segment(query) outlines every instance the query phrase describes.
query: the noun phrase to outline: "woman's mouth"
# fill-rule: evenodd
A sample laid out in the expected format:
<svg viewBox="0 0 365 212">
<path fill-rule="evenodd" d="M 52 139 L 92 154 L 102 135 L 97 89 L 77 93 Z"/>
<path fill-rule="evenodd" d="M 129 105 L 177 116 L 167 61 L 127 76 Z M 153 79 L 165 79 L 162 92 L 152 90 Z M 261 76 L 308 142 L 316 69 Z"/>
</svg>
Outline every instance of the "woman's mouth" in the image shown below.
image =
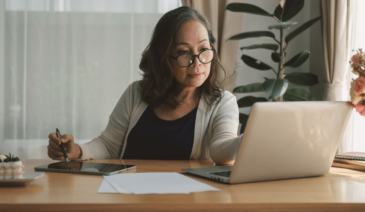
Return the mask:
<svg viewBox="0 0 365 212">
<path fill-rule="evenodd" d="M 203 74 L 204 73 L 192 73 L 194 74 L 189 74 L 189 76 L 193 77 L 197 77 Z"/>
</svg>

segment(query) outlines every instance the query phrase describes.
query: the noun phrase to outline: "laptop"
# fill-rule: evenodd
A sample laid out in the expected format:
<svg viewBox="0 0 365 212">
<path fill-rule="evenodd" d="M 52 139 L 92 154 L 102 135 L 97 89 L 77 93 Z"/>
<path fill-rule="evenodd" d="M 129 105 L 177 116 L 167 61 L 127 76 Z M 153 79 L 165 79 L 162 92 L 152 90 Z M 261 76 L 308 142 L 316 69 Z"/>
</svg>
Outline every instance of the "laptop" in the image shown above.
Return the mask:
<svg viewBox="0 0 365 212">
<path fill-rule="evenodd" d="M 334 158 L 341 139 L 351 114 L 352 108 L 345 102 L 315 101 L 308 101 L 304 102 L 277 102 L 255 103 L 252 107 L 251 111 L 241 143 L 233 166 L 219 166 L 202 168 L 186 169 L 182 169 L 183 171 L 221 182 L 231 184 L 290 179 L 297 178 L 321 176 L 328 173 Z"/>
</svg>

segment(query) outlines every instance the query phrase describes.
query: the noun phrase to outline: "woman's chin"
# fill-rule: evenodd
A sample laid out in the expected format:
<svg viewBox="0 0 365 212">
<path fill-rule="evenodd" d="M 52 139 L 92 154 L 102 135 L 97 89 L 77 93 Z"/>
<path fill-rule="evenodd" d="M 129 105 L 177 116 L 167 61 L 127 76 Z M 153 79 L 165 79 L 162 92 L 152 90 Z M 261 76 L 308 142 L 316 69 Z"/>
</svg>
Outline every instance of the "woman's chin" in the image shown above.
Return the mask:
<svg viewBox="0 0 365 212">
<path fill-rule="evenodd" d="M 195 87 L 195 88 L 199 87 L 203 84 L 205 80 L 194 80 L 196 81 L 191 81 L 185 84 L 183 84 L 187 87 Z"/>
</svg>

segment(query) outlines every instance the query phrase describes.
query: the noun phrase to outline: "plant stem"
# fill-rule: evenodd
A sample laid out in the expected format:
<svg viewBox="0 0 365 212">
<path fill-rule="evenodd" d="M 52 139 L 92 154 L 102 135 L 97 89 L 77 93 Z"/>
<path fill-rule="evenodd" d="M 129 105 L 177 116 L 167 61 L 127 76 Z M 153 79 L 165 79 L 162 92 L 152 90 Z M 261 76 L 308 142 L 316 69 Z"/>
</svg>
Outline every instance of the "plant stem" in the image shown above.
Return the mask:
<svg viewBox="0 0 365 212">
<path fill-rule="evenodd" d="M 280 30 L 280 44 L 279 42 L 280 48 L 280 57 L 278 71 L 277 75 L 277 79 L 281 78 L 280 77 L 280 75 L 282 67 L 283 50 L 283 44 L 282 46 L 283 38 L 283 27 L 281 27 Z"/>
<path fill-rule="evenodd" d="M 273 72 L 277 75 L 279 74 L 272 68 Z"/>
<path fill-rule="evenodd" d="M 280 58 L 278 72 L 277 79 L 283 79 L 284 73 L 283 75 L 284 71 L 284 58 L 285 54 L 284 56 L 283 45 L 283 27 L 281 27 L 280 30 Z M 283 101 L 283 96 L 280 96 L 279 101 Z"/>
</svg>

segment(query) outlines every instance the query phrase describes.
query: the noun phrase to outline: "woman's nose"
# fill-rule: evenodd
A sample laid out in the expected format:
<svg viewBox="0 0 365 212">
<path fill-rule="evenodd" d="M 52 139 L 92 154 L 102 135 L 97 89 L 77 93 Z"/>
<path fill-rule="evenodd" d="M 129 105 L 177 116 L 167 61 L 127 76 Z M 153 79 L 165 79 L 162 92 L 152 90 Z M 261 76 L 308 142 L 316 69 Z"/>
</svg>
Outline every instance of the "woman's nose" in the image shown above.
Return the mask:
<svg viewBox="0 0 365 212">
<path fill-rule="evenodd" d="M 201 64 L 200 60 L 199 60 L 198 56 L 194 56 L 192 60 L 193 60 L 191 65 L 189 66 L 193 66 L 191 67 L 196 66 L 197 66 Z"/>
</svg>

